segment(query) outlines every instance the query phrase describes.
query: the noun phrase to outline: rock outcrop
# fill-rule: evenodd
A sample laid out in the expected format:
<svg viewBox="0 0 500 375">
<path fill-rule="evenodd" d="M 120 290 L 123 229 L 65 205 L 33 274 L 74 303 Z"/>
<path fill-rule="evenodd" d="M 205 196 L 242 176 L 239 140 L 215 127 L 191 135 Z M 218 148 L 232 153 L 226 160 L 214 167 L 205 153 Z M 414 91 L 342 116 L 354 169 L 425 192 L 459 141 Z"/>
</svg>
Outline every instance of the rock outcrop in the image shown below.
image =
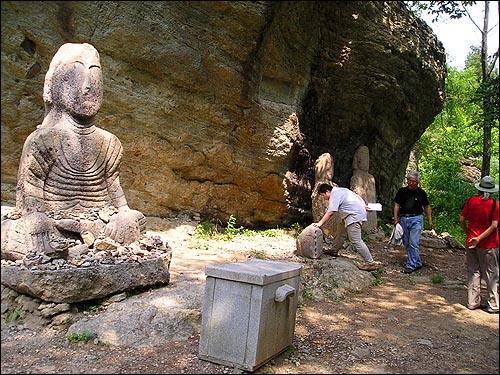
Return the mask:
<svg viewBox="0 0 500 375">
<path fill-rule="evenodd" d="M 202 219 L 218 219 L 225 223 L 232 214 L 240 225 L 251 227 L 272 227 L 310 220 L 311 202 L 315 160 L 324 153 L 329 152 L 335 161 L 335 184 L 348 187 L 352 172 L 352 157 L 361 143 L 369 147 L 371 171 L 377 183 L 378 201 L 390 211 L 391 201 L 403 177 L 411 148 L 442 108 L 445 70 L 445 50 L 430 28 L 420 19 L 411 14 L 402 2 L 359 1 L 339 2 L 117 2 L 31 2 L 3 1 L 1 5 L 2 159 L 1 176 L 3 201 L 15 199 L 16 178 L 23 142 L 42 120 L 44 111 L 41 97 L 44 75 L 54 53 L 64 42 L 91 43 L 100 52 L 104 73 L 104 102 L 100 112 L 99 126 L 115 134 L 123 144 L 122 185 L 130 206 L 149 216 L 167 216 L 183 212 L 199 212 Z"/>
</svg>

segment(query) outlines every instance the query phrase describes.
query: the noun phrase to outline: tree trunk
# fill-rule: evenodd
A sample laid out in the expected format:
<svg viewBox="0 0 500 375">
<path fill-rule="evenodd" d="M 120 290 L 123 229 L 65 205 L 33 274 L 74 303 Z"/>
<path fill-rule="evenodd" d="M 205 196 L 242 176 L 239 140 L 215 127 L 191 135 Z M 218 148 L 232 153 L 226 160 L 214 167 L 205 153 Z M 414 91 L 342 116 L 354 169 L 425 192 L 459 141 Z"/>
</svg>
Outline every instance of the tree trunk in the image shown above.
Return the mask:
<svg viewBox="0 0 500 375">
<path fill-rule="evenodd" d="M 481 175 L 483 177 L 490 174 L 491 152 L 491 137 L 492 121 L 489 107 L 491 99 L 488 95 L 485 95 L 482 102 L 483 108 L 483 149 Z M 488 63 L 487 43 L 488 31 L 489 5 L 489 1 L 484 1 L 484 14 L 481 47 L 481 60 L 482 84 L 486 85 L 490 78 Z"/>
</svg>

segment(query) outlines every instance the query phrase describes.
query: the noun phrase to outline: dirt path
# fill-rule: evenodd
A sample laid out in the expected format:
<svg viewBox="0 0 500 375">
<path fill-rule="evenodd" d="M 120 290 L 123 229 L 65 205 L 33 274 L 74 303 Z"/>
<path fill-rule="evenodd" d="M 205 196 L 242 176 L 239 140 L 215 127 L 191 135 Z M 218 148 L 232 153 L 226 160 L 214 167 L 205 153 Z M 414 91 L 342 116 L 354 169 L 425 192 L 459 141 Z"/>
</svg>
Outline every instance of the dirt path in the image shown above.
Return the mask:
<svg viewBox="0 0 500 375">
<path fill-rule="evenodd" d="M 466 309 L 465 266 L 465 250 L 453 249 L 420 249 L 425 267 L 413 274 L 407 275 L 400 272 L 405 259 L 404 249 L 389 250 L 384 242 L 371 242 L 370 246 L 375 259 L 382 262 L 384 270 L 379 284 L 348 296 L 341 301 L 323 301 L 307 300 L 298 307 L 294 341 L 290 350 L 276 357 L 254 372 L 260 374 L 285 373 L 433 373 L 490 374 L 499 372 L 499 317 L 480 310 L 471 311 Z M 36 331 L 27 330 L 20 324 L 6 324 L 2 320 L 1 374 L 40 373 L 86 373 L 90 374 L 119 373 L 191 373 L 224 374 L 241 372 L 232 368 L 198 360 L 199 335 L 195 335 L 188 340 L 150 348 L 124 348 L 103 346 L 92 342 L 72 344 L 66 340 L 64 330 L 43 329 Z M 200 261 L 198 245 L 193 236 L 195 223 L 169 223 L 158 223 L 173 249 L 180 257 L 172 263 L 172 282 L 187 278 L 204 279 L 200 271 L 205 261 L 217 263 L 265 255 L 272 259 L 291 259 L 295 243 L 294 238 L 282 237 L 236 238 L 232 241 L 212 241 L 203 244 L 206 258 Z M 314 277 L 314 260 L 302 263 L 310 276 Z M 444 283 L 431 283 L 431 277 L 444 277 Z M 234 248 L 241 250 L 235 255 Z M 346 252 L 343 256 L 354 257 Z"/>
</svg>

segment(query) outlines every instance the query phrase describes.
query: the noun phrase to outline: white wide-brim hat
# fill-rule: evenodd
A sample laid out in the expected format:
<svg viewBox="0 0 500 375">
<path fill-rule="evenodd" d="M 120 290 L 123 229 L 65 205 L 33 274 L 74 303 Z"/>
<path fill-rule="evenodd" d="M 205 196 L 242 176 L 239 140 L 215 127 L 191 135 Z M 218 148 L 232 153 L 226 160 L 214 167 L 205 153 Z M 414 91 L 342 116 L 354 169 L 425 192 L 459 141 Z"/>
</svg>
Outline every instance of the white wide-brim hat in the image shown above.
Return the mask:
<svg viewBox="0 0 500 375">
<path fill-rule="evenodd" d="M 486 176 L 482 178 L 480 183 L 476 183 L 475 186 L 479 191 L 487 192 L 491 192 L 491 193 L 500 191 L 499 190 L 499 185 L 495 183 L 494 179 L 490 176 Z"/>
</svg>

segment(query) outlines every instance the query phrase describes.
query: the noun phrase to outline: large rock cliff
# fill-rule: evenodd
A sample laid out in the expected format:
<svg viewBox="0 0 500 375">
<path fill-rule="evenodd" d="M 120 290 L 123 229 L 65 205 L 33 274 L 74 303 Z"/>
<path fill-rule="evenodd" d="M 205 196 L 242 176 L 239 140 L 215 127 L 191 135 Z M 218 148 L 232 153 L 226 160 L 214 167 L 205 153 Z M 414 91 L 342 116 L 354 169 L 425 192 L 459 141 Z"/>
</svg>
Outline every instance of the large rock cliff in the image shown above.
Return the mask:
<svg viewBox="0 0 500 375">
<path fill-rule="evenodd" d="M 310 219 L 311 189 L 314 185 L 314 163 L 317 157 L 328 151 L 334 158 L 334 182 L 347 188 L 352 174 L 352 158 L 360 144 L 368 146 L 370 153 L 370 173 L 376 178 L 378 199 L 390 216 L 393 195 L 401 183 L 411 148 L 442 108 L 444 96 L 445 57 L 443 47 L 429 27 L 409 12 L 402 2 L 269 2 L 137 2 L 1 1 L 2 34 L 1 163 L 2 200 L 14 200 L 18 166 L 24 140 L 43 119 L 43 81 L 51 58 L 63 42 L 89 42 L 100 52 L 104 78 L 104 103 L 97 117 L 99 126 L 117 135 L 125 147 L 120 179 L 129 205 L 149 216 L 166 216 L 180 212 L 199 212 L 203 219 L 217 219 L 225 223 L 232 214 L 239 224 L 251 227 L 272 227 Z"/>
</svg>

